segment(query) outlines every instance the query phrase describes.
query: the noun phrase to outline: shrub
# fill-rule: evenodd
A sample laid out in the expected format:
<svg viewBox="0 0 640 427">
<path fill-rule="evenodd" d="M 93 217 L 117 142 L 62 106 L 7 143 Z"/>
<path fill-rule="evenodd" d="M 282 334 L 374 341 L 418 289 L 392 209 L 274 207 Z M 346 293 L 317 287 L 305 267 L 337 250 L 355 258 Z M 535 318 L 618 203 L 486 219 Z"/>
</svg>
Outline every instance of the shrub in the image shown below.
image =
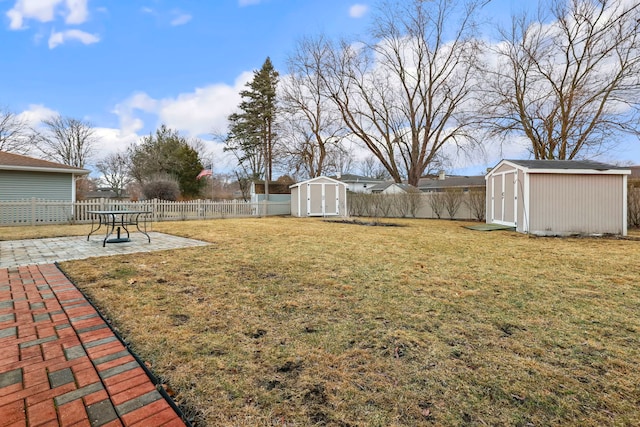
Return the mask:
<svg viewBox="0 0 640 427">
<path fill-rule="evenodd" d="M 146 199 L 159 199 L 163 200 L 176 201 L 180 195 L 180 188 L 177 181 L 169 177 L 159 177 L 144 184 L 142 190 Z"/>
</svg>

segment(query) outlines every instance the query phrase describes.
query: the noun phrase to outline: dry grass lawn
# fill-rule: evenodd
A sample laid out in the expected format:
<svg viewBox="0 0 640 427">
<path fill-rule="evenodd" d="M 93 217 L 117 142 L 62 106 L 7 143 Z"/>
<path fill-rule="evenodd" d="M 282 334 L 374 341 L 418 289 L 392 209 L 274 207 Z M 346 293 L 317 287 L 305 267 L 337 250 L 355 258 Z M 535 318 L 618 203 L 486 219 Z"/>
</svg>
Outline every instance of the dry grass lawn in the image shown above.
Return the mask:
<svg viewBox="0 0 640 427">
<path fill-rule="evenodd" d="M 154 230 L 210 241 L 209 247 L 68 262 L 61 266 L 98 306 L 145 361 L 176 393 L 176 399 L 198 426 L 304 426 L 531 425 L 637 425 L 640 421 L 640 242 L 631 240 L 534 238 L 510 232 L 482 232 L 465 229 L 460 222 L 424 220 L 396 220 L 404 227 L 370 227 L 311 219 L 266 218 L 154 224 Z"/>
</svg>

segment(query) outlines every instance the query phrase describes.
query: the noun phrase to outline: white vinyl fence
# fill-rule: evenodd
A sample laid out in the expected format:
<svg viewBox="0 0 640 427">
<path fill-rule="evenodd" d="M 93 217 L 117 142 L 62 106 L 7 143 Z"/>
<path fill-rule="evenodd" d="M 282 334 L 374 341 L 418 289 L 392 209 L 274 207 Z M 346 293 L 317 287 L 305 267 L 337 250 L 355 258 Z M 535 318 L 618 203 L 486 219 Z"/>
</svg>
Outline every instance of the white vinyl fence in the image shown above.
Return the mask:
<svg viewBox="0 0 640 427">
<path fill-rule="evenodd" d="M 228 201 L 216 202 L 208 200 L 198 200 L 178 202 L 160 200 L 136 201 L 121 201 L 110 199 L 99 199 L 74 202 L 64 201 L 55 201 L 36 199 L 14 201 L 0 201 L 0 226 L 7 226 L 87 223 L 92 221 L 92 215 L 89 211 L 106 210 L 146 210 L 152 212 L 146 220 L 157 221 L 186 220 L 262 216 L 285 215 L 290 214 L 290 202 L 263 202 L 255 203 L 239 201 Z"/>
</svg>

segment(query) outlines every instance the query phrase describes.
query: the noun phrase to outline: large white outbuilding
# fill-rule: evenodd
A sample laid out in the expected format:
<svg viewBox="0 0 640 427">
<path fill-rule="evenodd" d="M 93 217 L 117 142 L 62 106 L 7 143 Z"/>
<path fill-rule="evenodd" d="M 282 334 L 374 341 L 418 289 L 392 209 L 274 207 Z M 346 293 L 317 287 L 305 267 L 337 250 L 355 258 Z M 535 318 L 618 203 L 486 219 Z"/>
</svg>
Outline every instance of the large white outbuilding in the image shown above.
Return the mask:
<svg viewBox="0 0 640 427">
<path fill-rule="evenodd" d="M 519 232 L 541 235 L 603 235 L 608 234 L 627 235 L 627 177 L 631 172 L 629 168 L 615 166 L 593 161 L 537 160 L 501 160 L 486 176 L 486 222 L 513 227 Z"/>
</svg>

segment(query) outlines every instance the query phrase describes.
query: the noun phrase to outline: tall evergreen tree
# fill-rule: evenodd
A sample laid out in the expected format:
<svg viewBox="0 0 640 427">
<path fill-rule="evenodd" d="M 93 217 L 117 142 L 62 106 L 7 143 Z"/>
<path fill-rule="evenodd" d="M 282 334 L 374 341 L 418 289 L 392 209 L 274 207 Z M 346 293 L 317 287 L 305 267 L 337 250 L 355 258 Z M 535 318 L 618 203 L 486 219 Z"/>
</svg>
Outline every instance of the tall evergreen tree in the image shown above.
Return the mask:
<svg viewBox="0 0 640 427">
<path fill-rule="evenodd" d="M 274 126 L 277 108 L 276 91 L 279 73 L 275 70 L 269 57 L 267 57 L 261 69 L 254 72 L 254 78 L 246 85 L 247 89 L 240 92 L 242 100 L 238 107 L 240 111 L 229 116 L 229 133 L 225 142 L 225 151 L 231 151 L 236 155 L 239 165 L 245 175 L 255 180 L 264 177 L 265 181 L 272 180 L 273 153 L 276 136 Z"/>
</svg>

